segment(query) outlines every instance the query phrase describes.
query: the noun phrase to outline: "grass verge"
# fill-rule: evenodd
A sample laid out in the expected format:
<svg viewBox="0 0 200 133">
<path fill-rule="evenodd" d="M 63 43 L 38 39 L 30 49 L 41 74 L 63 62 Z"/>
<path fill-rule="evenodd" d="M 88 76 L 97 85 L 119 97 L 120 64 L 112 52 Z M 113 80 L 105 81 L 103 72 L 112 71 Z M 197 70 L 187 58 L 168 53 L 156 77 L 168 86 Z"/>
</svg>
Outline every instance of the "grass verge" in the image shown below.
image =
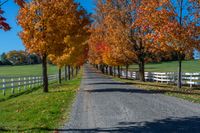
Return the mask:
<svg viewBox="0 0 200 133">
<path fill-rule="evenodd" d="M 54 131 L 54 129 L 58 128 L 64 121 L 68 119 L 69 113 L 74 99 L 77 91 L 80 85 L 81 79 L 81 75 L 80 73 L 77 77 L 70 81 L 68 81 L 64 82 L 60 85 L 56 83 L 50 84 L 49 89 L 49 93 L 43 93 L 41 88 L 36 88 L 30 92 L 25 93 L 22 95 L 15 97 L 8 98 L 2 101 L 0 101 L 0 132 L 43 132 Z"/>
<path fill-rule="evenodd" d="M 180 89 L 174 85 L 161 83 L 155 82 L 143 82 L 132 80 L 124 79 L 114 78 L 114 80 L 125 82 L 125 83 L 133 85 L 136 87 L 140 89 L 143 89 L 156 93 L 166 94 L 165 95 L 177 97 L 182 99 L 187 100 L 191 102 L 198 103 L 200 103 L 200 88 L 190 88 L 186 86 Z"/>
</svg>

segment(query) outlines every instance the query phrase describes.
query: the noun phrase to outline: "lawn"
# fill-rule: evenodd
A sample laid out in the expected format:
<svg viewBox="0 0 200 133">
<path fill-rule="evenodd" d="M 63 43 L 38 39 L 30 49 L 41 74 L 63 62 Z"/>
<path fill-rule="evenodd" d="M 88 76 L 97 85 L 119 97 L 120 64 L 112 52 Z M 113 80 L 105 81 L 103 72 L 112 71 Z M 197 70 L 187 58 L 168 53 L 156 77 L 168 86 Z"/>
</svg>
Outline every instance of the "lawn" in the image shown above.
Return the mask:
<svg viewBox="0 0 200 133">
<path fill-rule="evenodd" d="M 42 65 L 40 64 L 36 65 L 31 65 L 15 66 L 0 66 L 0 76 L 23 76 L 30 75 L 28 76 L 35 75 L 42 75 Z M 48 65 L 48 74 L 53 74 L 57 73 L 58 70 L 56 66 L 54 65 Z"/>
<path fill-rule="evenodd" d="M 178 68 L 178 61 L 170 61 L 168 62 L 154 63 L 150 63 L 145 65 L 145 71 L 148 72 L 177 72 Z M 183 69 L 182 67 L 183 72 L 200 72 L 200 61 L 198 60 L 192 60 L 190 61 L 183 61 L 182 65 Z M 130 66 L 130 70 L 134 71 L 138 71 L 138 65 L 136 64 Z"/>
<path fill-rule="evenodd" d="M 56 83 L 54 83 L 50 84 L 49 93 L 44 93 L 42 92 L 42 88 L 36 88 L 31 91 L 30 90 L 23 94 L 10 97 L 2 101 L 0 101 L 0 132 L 6 131 L 15 132 L 43 132 L 54 131 L 55 128 L 59 128 L 60 125 L 69 118 L 69 113 L 77 91 L 80 85 L 81 78 L 81 74 L 80 73 L 77 77 L 70 81 L 66 81 L 64 82 L 60 85 Z"/>
</svg>

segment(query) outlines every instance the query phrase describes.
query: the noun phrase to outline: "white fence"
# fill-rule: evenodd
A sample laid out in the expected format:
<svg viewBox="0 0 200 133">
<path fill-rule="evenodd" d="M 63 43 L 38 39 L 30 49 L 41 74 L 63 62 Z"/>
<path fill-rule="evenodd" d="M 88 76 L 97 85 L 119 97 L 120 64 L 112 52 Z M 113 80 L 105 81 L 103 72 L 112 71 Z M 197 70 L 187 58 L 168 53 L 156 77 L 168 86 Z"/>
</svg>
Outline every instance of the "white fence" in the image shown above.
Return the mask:
<svg viewBox="0 0 200 133">
<path fill-rule="evenodd" d="M 176 84 L 178 80 L 178 73 L 176 72 L 145 72 L 145 80 L 155 82 L 167 83 L 171 83 Z M 200 72 L 195 72 L 197 73 L 182 73 L 182 77 L 181 75 L 182 80 L 182 84 L 187 85 L 189 85 L 191 87 L 194 85 L 200 85 Z M 139 73 L 137 72 L 132 72 L 128 71 L 128 78 L 131 79 L 138 79 L 139 77 Z M 124 70 L 122 70 L 120 74 L 121 75 L 119 76 L 126 77 L 126 71 Z M 115 69 L 115 74 L 118 75 L 118 71 L 116 70 Z M 109 70 L 108 71 L 109 73 Z M 114 74 L 114 71 L 113 72 Z"/>
<path fill-rule="evenodd" d="M 14 94 L 16 91 L 16 89 L 19 93 L 23 88 L 23 90 L 27 90 L 29 87 L 29 89 L 32 88 L 42 85 L 43 80 L 42 77 L 43 76 L 24 76 L 16 77 L 18 76 L 14 77 L 1 77 L 0 75 L 0 90 L 4 91 L 3 92 L 3 95 L 6 95 L 7 91 L 5 90 L 11 90 L 11 94 Z M 58 80 L 58 74 L 54 75 L 49 75 L 48 78 L 50 82 L 53 81 Z M 64 74 L 63 72 L 62 76 L 63 78 Z"/>
</svg>

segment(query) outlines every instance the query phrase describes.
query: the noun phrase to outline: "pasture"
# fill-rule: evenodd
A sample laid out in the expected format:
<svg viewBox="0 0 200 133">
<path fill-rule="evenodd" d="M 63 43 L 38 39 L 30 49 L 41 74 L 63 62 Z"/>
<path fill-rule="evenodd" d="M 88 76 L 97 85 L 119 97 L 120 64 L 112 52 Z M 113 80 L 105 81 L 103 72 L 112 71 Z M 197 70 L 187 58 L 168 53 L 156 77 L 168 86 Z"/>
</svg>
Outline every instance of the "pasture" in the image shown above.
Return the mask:
<svg viewBox="0 0 200 133">
<path fill-rule="evenodd" d="M 178 61 L 168 61 L 168 62 L 152 63 L 145 64 L 145 72 L 177 72 L 178 70 Z M 200 72 L 200 61 L 198 60 L 193 60 L 189 61 L 183 61 L 182 64 L 182 71 L 185 72 Z M 138 65 L 136 64 L 132 64 L 134 65 L 129 66 L 129 70 L 134 71 L 138 71 Z"/>
<path fill-rule="evenodd" d="M 36 65 L 30 65 L 14 66 L 0 66 L 0 74 L 1 78 L 3 76 L 28 76 L 35 75 L 39 76 L 37 75 L 42 75 L 42 65 L 40 64 Z M 58 71 L 57 67 L 54 65 L 49 65 L 48 63 L 48 74 L 56 74 Z"/>
</svg>

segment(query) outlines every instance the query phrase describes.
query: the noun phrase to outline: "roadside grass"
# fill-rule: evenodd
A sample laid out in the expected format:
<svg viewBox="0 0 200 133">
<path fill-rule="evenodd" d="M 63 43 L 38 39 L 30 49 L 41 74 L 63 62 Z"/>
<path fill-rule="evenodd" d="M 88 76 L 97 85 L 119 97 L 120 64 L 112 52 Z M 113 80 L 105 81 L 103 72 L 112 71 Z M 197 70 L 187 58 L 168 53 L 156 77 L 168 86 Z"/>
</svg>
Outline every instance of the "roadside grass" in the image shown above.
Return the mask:
<svg viewBox="0 0 200 133">
<path fill-rule="evenodd" d="M 139 89 L 143 89 L 149 91 L 151 91 L 153 93 L 158 93 L 165 94 L 165 95 L 177 97 L 182 99 L 187 100 L 194 103 L 200 103 L 200 87 L 196 87 L 191 88 L 187 86 L 183 86 L 180 90 L 176 85 L 170 84 L 168 84 L 156 82 L 141 82 L 136 80 L 132 80 L 124 79 L 114 78 L 114 80 L 125 82 L 125 83 L 133 85 Z"/>
<path fill-rule="evenodd" d="M 0 66 L 0 77 L 5 76 L 25 76 L 29 75 L 27 76 L 36 75 L 42 75 L 42 65 L 40 64 L 36 64 L 38 65 L 29 65 L 13 66 Z M 58 70 L 56 66 L 54 65 L 49 65 L 48 63 L 48 74 L 54 74 L 58 72 Z"/>
<path fill-rule="evenodd" d="M 50 84 L 49 89 L 49 93 L 43 93 L 41 87 L 36 88 L 29 92 L 25 92 L 25 93 L 19 96 L 8 97 L 8 98 L 2 101 L 0 101 L 0 132 L 43 132 L 54 131 L 54 129 L 58 128 L 64 121 L 68 119 L 70 110 L 75 97 L 77 91 L 80 85 L 82 72 L 77 77 L 70 81 L 66 81 L 64 82 L 60 85 L 56 83 L 54 83 Z"/>
<path fill-rule="evenodd" d="M 145 71 L 148 72 L 177 72 L 178 70 L 178 61 L 168 61 L 168 62 L 152 63 L 145 64 Z M 200 60 L 191 60 L 189 61 L 183 61 L 182 64 L 182 71 L 185 72 L 200 72 Z M 129 70 L 134 71 L 138 71 L 139 69 L 138 70 L 138 65 L 136 64 L 134 64 L 129 67 Z"/>
</svg>

